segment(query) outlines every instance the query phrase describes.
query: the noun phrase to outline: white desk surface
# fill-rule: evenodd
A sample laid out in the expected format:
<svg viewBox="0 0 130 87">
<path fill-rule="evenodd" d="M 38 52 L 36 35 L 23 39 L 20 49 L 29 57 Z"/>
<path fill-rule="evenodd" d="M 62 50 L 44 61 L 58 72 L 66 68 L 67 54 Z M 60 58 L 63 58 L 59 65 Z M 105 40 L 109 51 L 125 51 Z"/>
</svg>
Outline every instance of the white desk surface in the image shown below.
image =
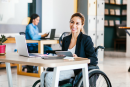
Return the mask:
<svg viewBox="0 0 130 87">
<path fill-rule="evenodd" d="M 24 64 L 37 66 L 48 67 L 54 67 L 61 66 L 70 65 L 81 64 L 90 63 L 90 59 L 84 58 L 79 58 L 81 57 L 76 58 L 73 60 L 58 59 L 54 60 L 46 60 L 42 59 L 39 57 L 30 58 L 28 57 L 19 56 L 18 53 L 8 53 L 4 56 L 0 56 L 0 61 L 2 62 L 6 62 L 20 64 Z"/>
</svg>

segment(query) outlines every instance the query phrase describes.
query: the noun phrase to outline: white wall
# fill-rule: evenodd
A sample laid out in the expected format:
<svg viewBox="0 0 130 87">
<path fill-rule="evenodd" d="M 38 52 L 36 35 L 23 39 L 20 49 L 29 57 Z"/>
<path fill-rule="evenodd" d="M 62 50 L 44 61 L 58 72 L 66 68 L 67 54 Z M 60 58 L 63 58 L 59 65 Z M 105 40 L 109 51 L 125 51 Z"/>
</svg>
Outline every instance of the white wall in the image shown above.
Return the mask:
<svg viewBox="0 0 130 87">
<path fill-rule="evenodd" d="M 53 28 L 53 7 L 54 3 L 53 5 L 54 0 L 42 0 L 42 33 L 45 33 L 49 31 Z"/>
<path fill-rule="evenodd" d="M 44 33 L 51 30 L 53 28 L 57 29 L 56 30 L 56 36 L 58 36 L 64 32 L 70 31 L 69 25 L 69 21 L 71 16 L 74 12 L 74 0 L 43 0 L 42 5 L 43 3 L 42 12 L 43 10 L 42 17 L 42 33 Z"/>
<path fill-rule="evenodd" d="M 32 0 L 9 0 L 11 1 L 7 0 L 9 1 L 5 3 L 2 1 L 0 1 L 0 15 L 2 16 L 2 20 L 0 20 L 0 24 L 22 24 L 23 19 L 28 17 L 28 12 L 27 14 L 28 10 L 27 12 L 28 8 L 28 3 L 31 3 Z"/>
<path fill-rule="evenodd" d="M 129 57 L 130 57 L 130 35 L 129 37 L 127 33 L 126 44 L 126 56 Z M 127 0 L 127 27 L 130 27 L 130 3 L 129 5 L 130 1 L 130 0 Z M 130 33 L 130 30 L 129 31 Z"/>
<path fill-rule="evenodd" d="M 69 23 L 71 15 L 74 13 L 74 0 L 43 0 L 42 3 L 42 33 L 45 33 L 49 31 L 54 28 L 55 30 L 56 28 L 56 35 L 54 36 L 58 37 L 64 32 L 70 32 Z M 61 48 L 59 44 L 54 44 L 50 46 L 53 48 L 51 49 L 56 50 L 60 50 Z"/>
<path fill-rule="evenodd" d="M 53 15 L 53 19 L 54 17 L 53 23 L 55 29 L 56 27 L 56 34 L 62 34 L 64 32 L 70 32 L 69 23 L 71 16 L 74 12 L 74 0 L 55 0 L 53 7 L 54 8 L 53 12 L 54 10 Z"/>
</svg>

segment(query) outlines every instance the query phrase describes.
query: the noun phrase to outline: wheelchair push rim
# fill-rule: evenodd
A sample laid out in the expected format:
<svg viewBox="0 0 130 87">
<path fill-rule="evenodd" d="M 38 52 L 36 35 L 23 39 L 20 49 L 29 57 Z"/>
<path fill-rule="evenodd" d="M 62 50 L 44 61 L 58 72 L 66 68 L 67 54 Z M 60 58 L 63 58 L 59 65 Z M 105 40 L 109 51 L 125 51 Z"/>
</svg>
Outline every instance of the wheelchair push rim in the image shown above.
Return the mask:
<svg viewBox="0 0 130 87">
<path fill-rule="evenodd" d="M 91 70 L 89 73 L 89 87 L 112 87 L 111 83 L 106 74 L 103 72 L 97 69 L 93 69 L 95 70 Z M 83 87 L 83 81 L 82 78 L 78 85 L 78 87 Z"/>
</svg>

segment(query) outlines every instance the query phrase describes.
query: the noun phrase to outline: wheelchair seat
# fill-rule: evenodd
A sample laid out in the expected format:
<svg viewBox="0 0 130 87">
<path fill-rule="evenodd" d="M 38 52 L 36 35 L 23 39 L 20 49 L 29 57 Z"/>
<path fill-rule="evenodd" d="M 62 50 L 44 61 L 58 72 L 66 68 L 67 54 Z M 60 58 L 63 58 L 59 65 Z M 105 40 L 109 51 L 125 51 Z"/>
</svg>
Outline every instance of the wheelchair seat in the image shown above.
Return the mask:
<svg viewBox="0 0 130 87">
<path fill-rule="evenodd" d="M 93 69 L 99 69 L 99 68 L 96 64 L 95 66 L 93 65 L 89 65 L 88 67 L 88 71 L 92 70 Z"/>
</svg>

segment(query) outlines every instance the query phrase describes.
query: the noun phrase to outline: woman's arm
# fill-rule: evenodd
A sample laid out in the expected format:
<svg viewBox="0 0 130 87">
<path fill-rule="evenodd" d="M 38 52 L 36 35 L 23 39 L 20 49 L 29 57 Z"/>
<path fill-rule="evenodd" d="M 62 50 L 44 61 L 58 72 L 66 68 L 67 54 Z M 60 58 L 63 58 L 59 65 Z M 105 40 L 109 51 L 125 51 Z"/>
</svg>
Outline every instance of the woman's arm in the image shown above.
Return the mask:
<svg viewBox="0 0 130 87">
<path fill-rule="evenodd" d="M 46 34 L 41 35 L 41 37 L 45 37 L 49 35 L 50 34 L 44 33 Z"/>
<path fill-rule="evenodd" d="M 34 30 L 33 32 L 33 27 L 31 26 L 27 26 L 26 29 L 27 29 L 27 33 L 28 33 L 32 40 L 39 40 L 41 37 L 41 35 L 35 34 Z"/>
<path fill-rule="evenodd" d="M 97 65 L 98 61 L 95 51 L 95 47 L 94 49 L 93 44 L 91 37 L 89 36 L 86 38 L 85 38 L 84 42 L 85 40 L 85 53 L 88 59 L 89 57 L 90 60 L 90 65 Z"/>
</svg>

